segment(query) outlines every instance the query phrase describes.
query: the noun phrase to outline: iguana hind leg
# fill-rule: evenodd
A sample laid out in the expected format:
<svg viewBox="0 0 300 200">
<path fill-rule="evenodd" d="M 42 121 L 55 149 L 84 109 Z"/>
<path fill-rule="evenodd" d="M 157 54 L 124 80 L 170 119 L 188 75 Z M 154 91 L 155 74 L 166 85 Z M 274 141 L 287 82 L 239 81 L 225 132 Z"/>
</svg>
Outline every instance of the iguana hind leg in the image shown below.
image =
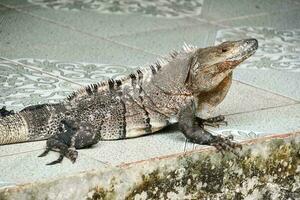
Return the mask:
<svg viewBox="0 0 300 200">
<path fill-rule="evenodd" d="M 13 110 L 10 110 L 10 111 L 6 109 L 6 106 L 3 106 L 0 110 L 0 117 L 5 117 L 11 115 L 15 113 Z"/>
<path fill-rule="evenodd" d="M 58 159 L 45 165 L 52 165 L 60 163 L 63 159 L 65 157 L 66 157 L 72 161 L 73 164 L 76 160 L 78 156 L 78 152 L 76 150 L 72 149 L 69 148 L 68 145 L 64 144 L 61 140 L 51 138 L 47 140 L 47 147 L 45 151 L 40 155 L 38 156 L 41 157 L 46 156 L 51 150 L 59 152 L 59 154 L 60 154 Z"/>
<path fill-rule="evenodd" d="M 54 151 L 59 152 L 60 155 L 58 159 L 54 161 L 47 164 L 48 165 L 52 165 L 60 163 L 65 156 L 69 159 L 74 163 L 78 156 L 78 152 L 74 148 L 78 149 L 88 147 L 98 142 L 97 132 L 92 129 L 91 128 L 90 124 L 85 123 L 72 120 L 62 120 L 60 128 L 58 129 L 58 133 L 52 137 L 48 139 L 46 145 L 47 145 L 46 150 L 38 157 L 46 156 L 50 151 Z"/>
<path fill-rule="evenodd" d="M 199 144 L 204 145 L 210 145 L 216 147 L 223 155 L 223 151 L 229 151 L 235 154 L 237 153 L 233 150 L 236 148 L 241 148 L 241 145 L 234 142 L 232 142 L 233 137 L 231 136 L 227 137 L 223 137 L 219 135 L 214 135 L 204 129 L 204 125 L 202 124 L 198 124 L 201 123 L 197 119 L 195 115 L 195 109 L 194 102 L 190 102 L 187 106 L 185 106 L 179 114 L 178 124 L 180 129 L 189 141 Z"/>
</svg>

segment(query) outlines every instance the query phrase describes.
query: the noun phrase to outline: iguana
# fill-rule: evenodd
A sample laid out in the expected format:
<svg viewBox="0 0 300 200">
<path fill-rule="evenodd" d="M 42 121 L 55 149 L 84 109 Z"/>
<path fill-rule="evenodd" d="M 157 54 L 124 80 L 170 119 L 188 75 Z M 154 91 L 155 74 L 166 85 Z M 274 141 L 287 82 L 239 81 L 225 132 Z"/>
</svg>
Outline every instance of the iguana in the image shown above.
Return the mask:
<svg viewBox="0 0 300 200">
<path fill-rule="evenodd" d="M 59 152 L 60 157 L 48 165 L 59 163 L 66 157 L 74 163 L 78 155 L 77 149 L 89 147 L 97 143 L 101 140 L 114 140 L 135 137 L 156 132 L 170 124 L 178 122 L 178 127 L 190 142 L 214 146 L 220 150 L 232 150 L 240 145 L 231 141 L 233 137 L 224 137 L 212 134 L 203 127 L 208 123 L 220 123 L 224 121 L 224 117 L 220 116 L 204 120 L 203 114 L 212 109 L 223 100 L 228 91 L 232 81 L 232 72 L 235 67 L 254 53 L 258 47 L 257 39 L 247 39 L 237 41 L 228 41 L 216 46 L 201 48 L 185 45 L 181 51 L 171 53 L 168 58 L 156 62 L 156 63 L 120 79 L 106 81 L 88 86 L 73 93 L 61 103 L 36 105 L 30 106 L 16 113 L 9 111 L 4 108 L 0 109 L 0 144 L 6 144 L 47 139 L 45 151 L 39 156 L 45 156 L 51 150 Z"/>
</svg>

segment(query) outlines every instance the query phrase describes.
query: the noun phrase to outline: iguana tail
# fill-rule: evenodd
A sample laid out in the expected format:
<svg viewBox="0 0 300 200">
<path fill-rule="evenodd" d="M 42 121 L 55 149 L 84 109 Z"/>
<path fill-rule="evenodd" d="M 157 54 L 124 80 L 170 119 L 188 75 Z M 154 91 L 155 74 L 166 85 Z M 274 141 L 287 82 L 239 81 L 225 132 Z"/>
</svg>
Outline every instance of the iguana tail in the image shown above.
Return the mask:
<svg viewBox="0 0 300 200">
<path fill-rule="evenodd" d="M 44 140 L 50 137 L 52 133 L 49 133 L 48 128 L 53 117 L 55 113 L 64 108 L 64 106 L 57 104 L 44 104 L 40 105 L 30 106 L 17 113 L 12 112 L 5 116 L 0 117 L 0 145 L 32 141 Z"/>
<path fill-rule="evenodd" d="M 8 144 L 13 143 L 24 142 L 29 140 L 29 132 L 27 123 L 22 114 L 17 113 L 15 114 L 9 115 L 5 117 L 0 118 L 0 145 L 3 144 Z"/>
</svg>

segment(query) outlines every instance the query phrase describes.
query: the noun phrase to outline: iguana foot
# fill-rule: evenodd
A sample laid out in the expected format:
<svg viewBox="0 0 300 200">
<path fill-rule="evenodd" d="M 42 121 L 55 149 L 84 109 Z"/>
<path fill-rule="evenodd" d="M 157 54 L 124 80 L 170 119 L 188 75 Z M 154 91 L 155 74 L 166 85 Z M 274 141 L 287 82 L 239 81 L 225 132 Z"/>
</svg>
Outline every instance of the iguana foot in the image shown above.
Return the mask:
<svg viewBox="0 0 300 200">
<path fill-rule="evenodd" d="M 225 125 L 227 126 L 228 124 L 226 120 L 225 122 L 225 117 L 222 115 L 220 115 L 218 116 L 206 119 L 202 119 L 197 117 L 196 120 L 201 127 L 203 127 L 205 125 L 213 127 L 217 127 L 217 128 L 221 125 Z"/>
<path fill-rule="evenodd" d="M 223 137 L 219 135 L 214 135 L 205 129 L 204 128 L 204 127 L 203 120 L 195 117 L 195 108 L 193 102 L 189 103 L 191 104 L 186 105 L 179 114 L 179 118 L 178 123 L 180 129 L 189 141 L 202 145 L 210 145 L 216 147 L 224 156 L 224 151 L 229 151 L 235 154 L 235 155 L 239 155 L 234 151 L 237 147 L 241 148 L 241 145 L 238 144 L 232 141 L 233 137 L 234 136 Z M 224 122 L 224 118 L 223 116 L 219 116 L 204 121 L 207 121 L 211 123 L 222 122 Z"/>
<path fill-rule="evenodd" d="M 15 113 L 13 110 L 10 110 L 10 111 L 6 109 L 6 106 L 3 106 L 0 110 L 0 117 L 3 117 L 11 115 Z"/>
<path fill-rule="evenodd" d="M 72 163 L 76 163 L 75 162 L 78 156 L 78 152 L 77 151 L 70 148 L 67 145 L 60 141 L 55 139 L 50 138 L 50 139 L 47 140 L 47 147 L 45 151 L 40 155 L 38 156 L 41 157 L 46 156 L 51 150 L 59 152 L 59 154 L 60 154 L 58 159 L 52 162 L 45 164 L 48 165 L 52 165 L 56 164 L 61 163 L 64 157 L 66 157 L 71 160 Z"/>
<path fill-rule="evenodd" d="M 48 165 L 53 165 L 61 162 L 63 159 L 65 157 L 71 160 L 74 164 L 78 156 L 78 152 L 75 149 L 85 148 L 97 143 L 99 139 L 97 136 L 97 131 L 91 128 L 92 126 L 88 123 L 79 121 L 69 120 L 61 120 L 61 125 L 58 129 L 58 133 L 52 137 L 47 140 L 46 149 L 39 157 L 46 156 L 49 151 L 54 151 L 59 152 L 60 155 L 58 159 L 54 161 L 47 164 Z"/>
<path fill-rule="evenodd" d="M 233 140 L 233 136 L 232 135 L 225 137 L 219 135 L 214 136 L 210 144 L 211 145 L 215 147 L 223 156 L 224 154 L 224 152 L 228 151 L 238 156 L 238 153 L 235 151 L 237 148 L 242 149 L 242 145 L 234 142 L 231 140 Z"/>
</svg>

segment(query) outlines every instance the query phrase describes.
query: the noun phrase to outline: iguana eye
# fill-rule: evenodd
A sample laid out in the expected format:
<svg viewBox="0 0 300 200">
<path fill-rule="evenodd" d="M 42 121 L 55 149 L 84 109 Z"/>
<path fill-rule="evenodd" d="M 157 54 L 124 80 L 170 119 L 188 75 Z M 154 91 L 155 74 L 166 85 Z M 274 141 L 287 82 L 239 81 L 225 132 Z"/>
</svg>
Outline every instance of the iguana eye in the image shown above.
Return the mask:
<svg viewBox="0 0 300 200">
<path fill-rule="evenodd" d="M 228 49 L 224 47 L 223 49 L 222 47 L 222 53 L 224 53 L 228 51 Z"/>
</svg>

